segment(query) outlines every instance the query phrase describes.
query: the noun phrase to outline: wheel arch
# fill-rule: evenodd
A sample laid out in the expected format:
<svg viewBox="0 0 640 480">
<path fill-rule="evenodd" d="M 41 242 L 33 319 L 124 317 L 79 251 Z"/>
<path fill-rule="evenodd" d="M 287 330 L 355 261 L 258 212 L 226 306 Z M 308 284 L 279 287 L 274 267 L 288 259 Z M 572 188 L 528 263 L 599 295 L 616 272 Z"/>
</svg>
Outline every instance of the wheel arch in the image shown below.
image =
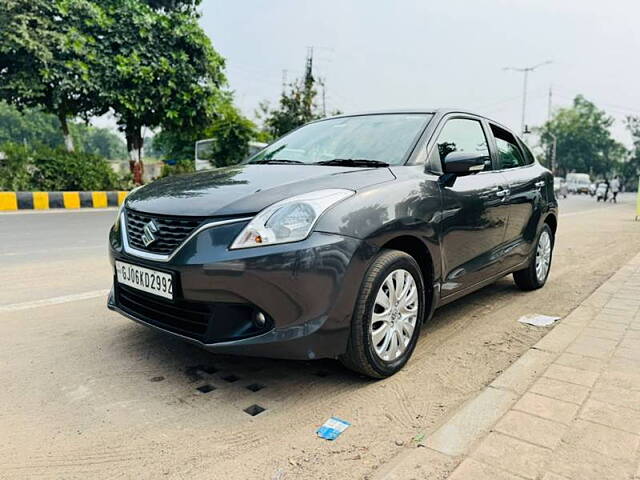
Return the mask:
<svg viewBox="0 0 640 480">
<path fill-rule="evenodd" d="M 429 302 L 426 306 L 424 321 L 427 321 L 431 316 L 435 307 L 436 302 L 435 295 L 434 280 L 436 273 L 434 267 L 434 259 L 425 243 L 417 237 L 405 234 L 390 239 L 381 245 L 381 249 L 391 249 L 401 251 L 413 257 L 419 265 L 425 288 L 425 300 Z"/>
<path fill-rule="evenodd" d="M 548 224 L 551 229 L 554 236 L 555 237 L 557 229 L 557 218 L 555 214 L 553 213 L 548 213 L 544 219 L 543 223 Z"/>
</svg>

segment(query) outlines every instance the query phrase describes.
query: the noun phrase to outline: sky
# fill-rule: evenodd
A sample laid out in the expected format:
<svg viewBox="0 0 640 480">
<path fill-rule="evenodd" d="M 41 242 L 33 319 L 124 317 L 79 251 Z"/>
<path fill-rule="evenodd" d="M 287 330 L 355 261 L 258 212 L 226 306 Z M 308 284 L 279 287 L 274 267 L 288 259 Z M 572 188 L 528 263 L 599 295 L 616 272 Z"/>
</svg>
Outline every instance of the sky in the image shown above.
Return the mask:
<svg viewBox="0 0 640 480">
<path fill-rule="evenodd" d="M 457 107 L 483 114 L 519 131 L 522 112 L 523 74 L 503 68 L 532 66 L 546 61 L 553 61 L 529 74 L 526 123 L 533 128 L 547 120 L 550 87 L 552 91 L 552 109 L 569 105 L 576 94 L 582 94 L 616 119 L 613 131 L 616 138 L 629 146 L 631 140 L 622 123 L 627 114 L 640 114 L 640 3 L 636 0 L 435 0 L 202 0 L 200 23 L 216 49 L 226 60 L 226 74 L 237 105 L 252 118 L 260 102 L 266 100 L 277 103 L 282 87 L 284 69 L 288 82 L 302 75 L 308 47 L 313 47 L 314 76 L 325 79 L 327 110 L 348 113 L 392 108 Z"/>
</svg>

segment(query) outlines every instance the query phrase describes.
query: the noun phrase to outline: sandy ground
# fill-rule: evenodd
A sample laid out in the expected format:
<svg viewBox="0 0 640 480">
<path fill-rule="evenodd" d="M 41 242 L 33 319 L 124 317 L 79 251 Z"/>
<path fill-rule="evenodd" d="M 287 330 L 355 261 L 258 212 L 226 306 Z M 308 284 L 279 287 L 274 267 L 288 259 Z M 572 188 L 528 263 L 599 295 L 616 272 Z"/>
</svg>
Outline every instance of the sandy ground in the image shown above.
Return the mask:
<svg viewBox="0 0 640 480">
<path fill-rule="evenodd" d="M 0 478 L 79 478 L 325 479 L 370 477 L 380 465 L 411 445 L 413 436 L 430 433 L 463 403 L 498 375 L 547 331 L 516 322 L 521 315 L 535 313 L 564 316 L 640 249 L 640 222 L 634 222 L 634 202 L 630 196 L 624 205 L 570 209 L 561 216 L 552 274 L 544 290 L 523 294 L 508 277 L 437 312 L 433 320 L 423 331 L 413 358 L 403 371 L 386 381 L 368 381 L 344 370 L 336 361 L 294 362 L 216 356 L 149 330 L 106 310 L 103 297 L 11 312 L 0 310 Z M 52 259 L 38 253 L 22 260 L 0 255 L 0 280 L 4 281 L 0 306 L 45 297 L 59 290 L 70 294 L 80 278 L 85 291 L 108 287 L 110 273 L 102 250 L 91 245 L 78 245 L 85 249 L 72 260 Z M 354 424 L 336 442 L 317 439 L 315 429 L 333 414 Z M 253 417 L 242 411 L 255 404 L 266 410 Z M 205 384 L 216 388 L 206 394 L 196 390 Z M 255 392 L 245 387 L 258 384 Z"/>
</svg>

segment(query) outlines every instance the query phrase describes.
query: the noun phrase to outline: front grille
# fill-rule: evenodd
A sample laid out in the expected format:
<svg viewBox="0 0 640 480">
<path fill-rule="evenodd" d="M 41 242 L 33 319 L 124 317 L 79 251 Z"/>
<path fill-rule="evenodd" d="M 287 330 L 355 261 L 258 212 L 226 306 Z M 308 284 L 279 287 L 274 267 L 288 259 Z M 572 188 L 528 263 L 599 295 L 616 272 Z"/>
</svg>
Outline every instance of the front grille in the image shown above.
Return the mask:
<svg viewBox="0 0 640 480">
<path fill-rule="evenodd" d="M 204 341 L 208 326 L 213 314 L 208 304 L 191 302 L 182 302 L 170 303 L 163 300 L 154 298 L 121 285 L 117 286 L 117 302 L 124 311 L 146 322 L 162 328 L 200 341 Z"/>
<path fill-rule="evenodd" d="M 171 302 L 148 294 L 120 284 L 115 281 L 115 299 L 119 308 L 126 313 L 144 322 L 174 333 L 206 343 L 240 339 L 261 334 L 273 328 L 273 320 L 267 316 L 266 324 L 261 327 L 256 326 L 253 320 L 258 311 L 256 307 L 250 304 L 212 303 L 200 302 L 177 299 Z"/>
<path fill-rule="evenodd" d="M 204 222 L 205 217 L 180 217 L 152 215 L 138 212 L 126 208 L 126 225 L 128 241 L 133 248 L 159 254 L 170 254 L 199 226 Z M 145 246 L 142 239 L 144 226 L 153 220 L 158 230 L 154 234 L 157 240 L 148 246 Z"/>
</svg>

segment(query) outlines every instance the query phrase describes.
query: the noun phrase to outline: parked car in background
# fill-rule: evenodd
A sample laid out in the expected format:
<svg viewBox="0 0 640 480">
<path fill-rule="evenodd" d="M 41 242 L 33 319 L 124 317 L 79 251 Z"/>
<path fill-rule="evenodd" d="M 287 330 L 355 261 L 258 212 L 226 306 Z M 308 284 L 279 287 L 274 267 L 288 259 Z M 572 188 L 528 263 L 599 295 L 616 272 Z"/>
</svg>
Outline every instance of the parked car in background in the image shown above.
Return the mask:
<svg viewBox="0 0 640 480">
<path fill-rule="evenodd" d="M 215 169 L 215 158 L 213 158 L 213 153 L 212 148 L 214 145 L 215 139 L 203 139 L 205 140 L 200 140 L 195 143 L 195 170 L 197 171 Z M 252 141 L 248 141 L 248 153 L 247 157 L 251 157 L 268 145 L 262 142 Z"/>
<path fill-rule="evenodd" d="M 572 193 L 585 194 L 589 194 L 590 184 L 591 186 L 591 180 L 589 175 L 585 173 L 570 173 L 566 175 L 566 180 L 569 192 Z"/>
<path fill-rule="evenodd" d="M 517 286 L 526 291 L 543 287 L 550 271 L 558 215 L 551 173 L 537 162 L 527 146 L 506 127 L 479 115 L 452 110 L 415 110 L 339 116 L 315 121 L 289 133 L 239 165 L 163 179 L 137 189 L 127 197 L 110 232 L 110 255 L 114 279 L 107 306 L 136 321 L 216 352 L 299 359 L 338 358 L 351 369 L 374 378 L 388 377 L 402 368 L 414 351 L 421 327 L 438 308 L 512 273 Z"/>
<path fill-rule="evenodd" d="M 563 198 L 567 198 L 568 192 L 568 188 L 567 183 L 564 178 L 558 177 L 554 177 L 554 191 L 556 198 L 562 197 Z"/>
</svg>

